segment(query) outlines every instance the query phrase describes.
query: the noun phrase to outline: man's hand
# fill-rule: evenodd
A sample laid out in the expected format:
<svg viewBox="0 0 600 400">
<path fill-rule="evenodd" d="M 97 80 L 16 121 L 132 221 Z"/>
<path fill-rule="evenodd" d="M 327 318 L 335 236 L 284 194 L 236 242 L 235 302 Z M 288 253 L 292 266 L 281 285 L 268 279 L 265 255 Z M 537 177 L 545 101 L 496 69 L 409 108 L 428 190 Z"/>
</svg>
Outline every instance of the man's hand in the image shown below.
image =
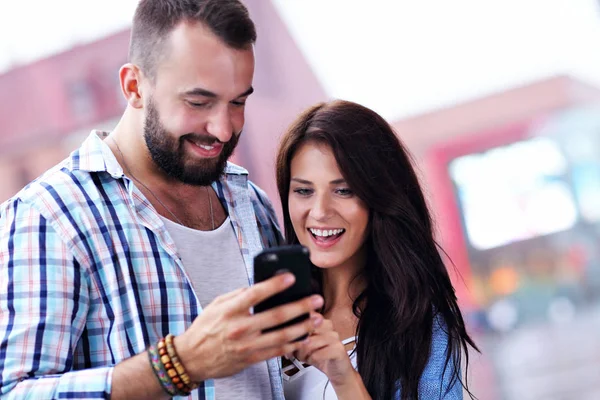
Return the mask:
<svg viewBox="0 0 600 400">
<path fill-rule="evenodd" d="M 313 313 L 313 317 L 294 325 L 276 331 L 263 334 L 262 330 L 278 325 L 320 308 L 323 303 L 322 297 L 316 295 L 254 315 L 250 313 L 250 309 L 264 300 L 290 287 L 294 282 L 294 276 L 290 274 L 283 274 L 245 289 L 239 289 L 216 298 L 196 319 L 188 330 L 174 339 L 174 344 L 180 359 L 192 381 L 197 382 L 234 375 L 252 364 L 288 353 L 292 353 L 301 348 L 302 342 L 291 342 L 295 339 L 310 333 L 323 323 L 323 316 Z"/>
</svg>

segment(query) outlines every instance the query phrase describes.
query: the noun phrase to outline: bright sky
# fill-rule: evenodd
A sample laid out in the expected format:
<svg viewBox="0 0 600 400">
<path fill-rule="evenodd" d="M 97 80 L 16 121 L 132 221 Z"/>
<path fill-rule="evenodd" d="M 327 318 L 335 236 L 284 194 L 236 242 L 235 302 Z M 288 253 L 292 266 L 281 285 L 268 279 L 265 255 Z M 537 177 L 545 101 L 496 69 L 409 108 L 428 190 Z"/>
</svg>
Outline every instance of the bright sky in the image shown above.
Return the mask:
<svg viewBox="0 0 600 400">
<path fill-rule="evenodd" d="M 295 39 L 330 96 L 357 101 L 373 108 L 392 120 L 428 111 L 561 73 L 568 73 L 600 86 L 600 16 L 596 0 L 370 0 L 273 0 Z M 0 71 L 94 39 L 127 27 L 132 16 L 137 0 L 32 0 L 26 1 L 0 0 Z"/>
<path fill-rule="evenodd" d="M 99 1 L 85 0 L 0 0 L 0 73 L 13 66 L 20 65 L 69 48 L 75 45 L 89 42 L 125 28 L 130 24 L 137 0 L 103 0 Z"/>
<path fill-rule="evenodd" d="M 600 86 L 600 16 L 596 0 L 370 0 L 274 0 L 304 53 L 331 96 L 357 101 L 373 108 L 393 120 L 496 92 L 559 73 L 570 73 Z"/>
</svg>

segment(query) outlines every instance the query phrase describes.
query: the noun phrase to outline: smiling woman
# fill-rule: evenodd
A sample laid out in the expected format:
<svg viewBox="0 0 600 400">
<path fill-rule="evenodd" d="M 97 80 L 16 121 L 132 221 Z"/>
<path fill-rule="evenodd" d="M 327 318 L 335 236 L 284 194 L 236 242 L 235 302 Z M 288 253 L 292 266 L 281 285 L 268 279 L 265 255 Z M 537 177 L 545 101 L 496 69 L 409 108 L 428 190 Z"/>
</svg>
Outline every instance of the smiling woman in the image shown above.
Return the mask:
<svg viewBox="0 0 600 400">
<path fill-rule="evenodd" d="M 339 169 L 334 154 L 326 144 L 307 142 L 296 151 L 291 163 L 291 178 L 289 202 L 290 218 L 299 241 L 309 248 L 312 262 L 322 268 L 346 266 L 352 268 L 361 263 L 356 263 L 356 257 L 364 258 L 364 244 L 366 239 L 369 211 L 365 203 L 352 192 Z"/>
<path fill-rule="evenodd" d="M 322 399 L 462 399 L 463 387 L 469 389 L 461 377 L 461 360 L 464 355 L 468 369 L 468 346 L 478 349 L 466 331 L 450 279 L 433 237 L 432 223 L 422 191 L 407 152 L 387 122 L 372 110 L 347 101 L 335 101 L 314 106 L 298 117 L 283 137 L 277 159 L 277 184 L 282 203 L 286 238 L 290 244 L 302 244 L 310 249 L 315 285 L 326 301 L 322 312 L 327 321 L 310 336 L 304 347 L 289 358 L 293 364 L 285 367 L 284 386 L 287 400 Z"/>
</svg>

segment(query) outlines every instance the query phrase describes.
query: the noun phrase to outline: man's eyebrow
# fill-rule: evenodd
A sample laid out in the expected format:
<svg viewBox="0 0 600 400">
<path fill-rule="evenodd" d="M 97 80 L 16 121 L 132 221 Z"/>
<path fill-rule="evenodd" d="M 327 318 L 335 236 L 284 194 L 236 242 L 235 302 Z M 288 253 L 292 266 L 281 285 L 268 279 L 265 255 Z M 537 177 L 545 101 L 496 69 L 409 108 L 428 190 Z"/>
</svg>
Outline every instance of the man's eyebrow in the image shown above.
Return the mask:
<svg viewBox="0 0 600 400">
<path fill-rule="evenodd" d="M 205 89 L 201 88 L 198 87 L 187 91 L 183 94 L 190 96 L 201 96 L 205 97 L 214 98 L 218 97 L 217 94 Z M 236 97 L 237 98 L 248 96 L 254 92 L 254 88 L 251 86 L 250 88 Z"/>
<path fill-rule="evenodd" d="M 185 95 L 196 96 L 201 96 L 205 97 L 216 98 L 217 96 L 216 94 L 208 90 L 201 88 L 196 88 L 189 90 L 184 93 Z"/>
<path fill-rule="evenodd" d="M 237 98 L 243 97 L 251 95 L 254 91 L 254 88 L 251 86 L 244 92 L 236 97 Z"/>
</svg>

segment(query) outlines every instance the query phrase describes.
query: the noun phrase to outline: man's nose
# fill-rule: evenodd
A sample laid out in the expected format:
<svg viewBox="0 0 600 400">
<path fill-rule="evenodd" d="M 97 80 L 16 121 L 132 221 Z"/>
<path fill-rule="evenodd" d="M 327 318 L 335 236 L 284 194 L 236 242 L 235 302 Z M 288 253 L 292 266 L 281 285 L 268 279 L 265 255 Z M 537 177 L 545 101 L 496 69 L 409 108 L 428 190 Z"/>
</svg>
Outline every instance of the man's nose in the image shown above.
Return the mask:
<svg viewBox="0 0 600 400">
<path fill-rule="evenodd" d="M 224 143 L 229 141 L 234 133 L 233 132 L 233 128 L 232 119 L 227 106 L 214 107 L 212 114 L 207 122 L 207 126 L 206 127 L 207 133 L 215 137 L 220 141 Z"/>
</svg>

